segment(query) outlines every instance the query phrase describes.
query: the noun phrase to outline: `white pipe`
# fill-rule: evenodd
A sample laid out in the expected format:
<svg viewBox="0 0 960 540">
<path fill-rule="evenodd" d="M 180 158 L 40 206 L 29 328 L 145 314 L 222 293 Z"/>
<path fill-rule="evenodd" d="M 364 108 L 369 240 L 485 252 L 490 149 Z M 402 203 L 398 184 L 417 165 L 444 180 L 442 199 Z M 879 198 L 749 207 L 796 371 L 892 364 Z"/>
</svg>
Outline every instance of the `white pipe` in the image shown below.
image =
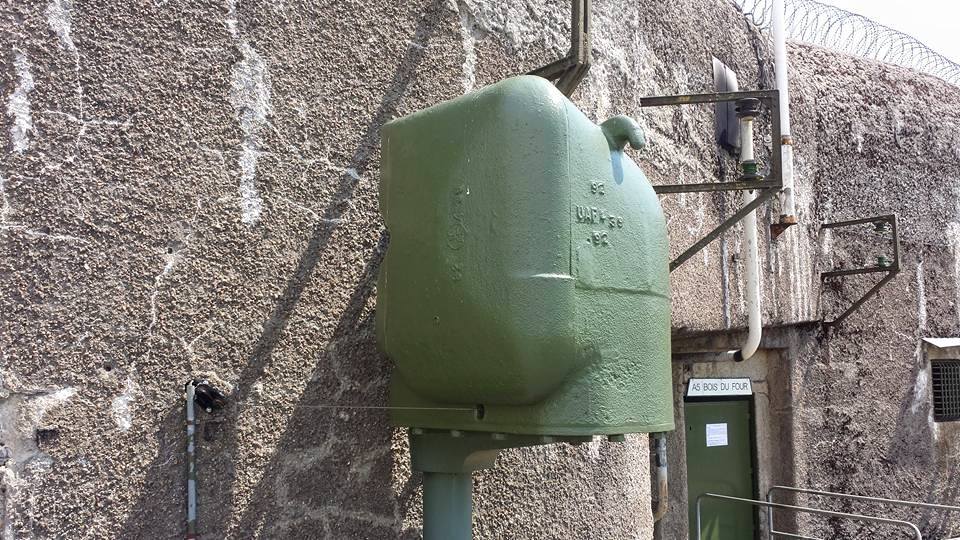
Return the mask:
<svg viewBox="0 0 960 540">
<path fill-rule="evenodd" d="M 762 332 L 760 284 L 759 271 L 759 251 L 757 233 L 757 223 L 756 210 L 749 213 L 743 220 L 744 233 L 743 238 L 744 267 L 745 271 L 744 281 L 748 315 L 748 335 L 740 350 L 734 353 L 734 360 L 739 361 L 746 360 L 753 356 L 759 346 Z M 741 150 L 740 159 L 741 163 L 753 160 L 753 118 L 748 117 L 741 119 Z M 747 205 L 754 201 L 756 195 L 751 189 L 743 192 L 743 204 Z"/>
<path fill-rule="evenodd" d="M 794 179 L 793 150 L 790 121 L 790 104 L 788 78 L 788 68 L 786 48 L 784 0 L 773 0 L 772 4 L 771 23 L 774 46 L 776 85 L 780 95 L 780 106 L 781 148 L 783 188 L 781 194 L 781 224 L 796 224 L 796 213 L 794 193 Z"/>
<path fill-rule="evenodd" d="M 760 304 L 759 259 L 759 252 L 757 234 L 757 224 L 756 211 L 752 211 L 743 220 L 744 231 L 743 242 L 745 277 L 745 294 L 747 303 L 748 321 L 748 335 L 740 350 L 734 355 L 737 361 L 749 359 L 757 350 L 761 341 L 762 326 Z M 756 194 L 752 191 L 744 191 L 743 200 L 744 205 L 753 202 Z"/>
</svg>

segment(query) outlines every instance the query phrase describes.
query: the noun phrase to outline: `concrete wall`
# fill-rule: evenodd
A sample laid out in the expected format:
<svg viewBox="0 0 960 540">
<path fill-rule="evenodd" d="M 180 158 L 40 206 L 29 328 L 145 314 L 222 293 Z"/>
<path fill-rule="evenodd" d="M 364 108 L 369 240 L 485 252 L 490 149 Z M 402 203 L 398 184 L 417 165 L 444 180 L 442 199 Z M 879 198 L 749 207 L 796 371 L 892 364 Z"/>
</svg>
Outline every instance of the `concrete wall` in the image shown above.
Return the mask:
<svg viewBox="0 0 960 540">
<path fill-rule="evenodd" d="M 758 421 L 758 482 L 761 496 L 771 481 L 818 489 L 957 505 L 960 482 L 955 473 L 960 452 L 960 435 L 955 424 L 933 422 L 928 351 L 921 342 L 924 337 L 950 337 L 959 334 L 957 225 L 960 170 L 960 89 L 938 80 L 906 70 L 796 44 L 790 48 L 792 102 L 798 179 L 798 216 L 801 223 L 776 240 L 768 239 L 763 259 L 766 332 L 759 361 L 767 364 L 760 372 L 755 362 L 714 364 L 691 352 L 735 349 L 743 333 L 693 325 L 674 332 L 677 423 L 683 425 L 681 406 L 686 381 L 693 376 L 751 376 L 758 389 L 754 405 L 775 411 Z M 833 319 L 876 283 L 883 274 L 853 276 L 821 283 L 818 273 L 832 269 L 874 266 L 878 255 L 892 256 L 889 236 L 878 235 L 870 225 L 848 230 L 823 231 L 823 223 L 888 214 L 899 215 L 902 272 L 840 326 L 827 329 L 818 324 L 797 324 L 808 320 Z M 922 529 L 926 538 L 955 537 L 960 524 L 955 514 L 802 498 L 780 497 L 789 502 L 910 520 Z M 823 538 L 903 538 L 903 532 L 849 521 L 784 516 L 780 529 Z M 681 512 L 666 519 L 662 538 L 685 538 L 686 521 Z M 741 292 L 732 286 L 733 326 L 742 326 Z M 681 479 L 671 487 L 671 502 L 685 509 L 687 495 Z M 683 455 L 674 455 L 674 479 L 685 475 Z M 683 447 L 683 433 L 677 431 L 670 444 Z M 769 452 L 774 446 L 775 438 L 791 452 Z M 689 270 L 709 274 L 716 271 L 702 264 Z M 941 357 L 958 357 L 957 350 L 935 352 Z M 772 379 L 780 383 L 777 396 L 769 384 Z"/>
<path fill-rule="evenodd" d="M 800 168 L 813 194 L 816 219 L 825 222 L 889 213 L 899 215 L 903 271 L 883 289 L 881 294 L 832 332 L 809 337 L 817 343 L 816 353 L 794 359 L 796 446 L 800 452 L 797 482 L 842 491 L 858 491 L 881 496 L 958 503 L 956 470 L 960 439 L 950 425 L 932 423 L 928 364 L 920 343 L 921 338 L 958 336 L 958 321 L 957 196 L 960 185 L 960 88 L 902 69 L 797 46 L 790 51 L 796 70 L 794 98 L 800 111 L 796 123 Z M 867 226 L 862 232 L 818 234 L 815 263 L 821 270 L 840 265 L 875 264 L 875 256 L 888 251 Z M 877 277 L 853 277 L 820 288 L 824 315 L 836 314 L 876 281 Z M 930 538 L 946 538 L 949 531 L 958 532 L 957 516 L 941 513 L 913 513 L 887 508 L 889 515 L 914 520 Z M 833 522 L 817 528 L 818 534 L 836 538 L 885 537 L 853 525 Z"/>
<path fill-rule="evenodd" d="M 3 359 L 0 409 L 1 441 L 11 454 L 3 471 L 4 533 L 7 537 L 172 538 L 185 532 L 183 385 L 192 376 L 205 375 L 232 392 L 225 412 L 203 416 L 199 439 L 200 531 L 204 537 L 390 538 L 419 536 L 419 477 L 409 473 L 404 435 L 390 428 L 385 410 L 361 408 L 384 406 L 390 366 L 376 351 L 372 334 L 373 279 L 385 245 L 377 204 L 379 128 L 385 121 L 558 58 L 567 48 L 568 4 L 559 1 L 264 2 L 52 1 L 8 3 L 0 9 L 0 89 L 6 112 L 1 115 L 0 350 Z M 476 476 L 476 530 L 478 538 L 638 538 L 650 533 L 646 437 L 634 436 L 625 444 L 560 445 L 507 452 L 496 470 Z M 734 6 L 719 0 L 660 5 L 611 0 L 595 2 L 595 66 L 575 101 L 596 121 L 618 113 L 638 115 L 637 96 L 709 89 L 711 54 L 737 68 L 745 85 L 756 84 L 755 38 Z M 643 157 L 655 181 L 716 178 L 709 109 L 658 112 L 642 118 L 654 141 Z M 713 200 L 696 197 L 668 203 L 679 242 L 689 243 L 710 223 Z M 721 296 L 703 296 L 702 312 L 683 319 L 714 325 Z M 703 223 L 690 228 L 687 211 Z M 679 301 L 693 304 L 681 287 Z"/>
<path fill-rule="evenodd" d="M 227 410 L 203 417 L 199 450 L 200 530 L 204 537 L 390 538 L 419 536 L 419 476 L 410 474 L 404 434 L 388 423 L 385 406 L 390 364 L 377 353 L 372 334 L 373 280 L 386 243 L 377 211 L 379 128 L 385 121 L 556 59 L 567 49 L 568 4 L 560 1 L 272 2 L 91 2 L 54 0 L 11 3 L 0 9 L 1 96 L 0 209 L 0 440 L 11 455 L 2 471 L 5 537 L 176 538 L 185 531 L 182 386 L 191 376 L 207 376 L 231 392 Z M 919 337 L 958 332 L 957 189 L 960 173 L 960 94 L 955 87 L 912 73 L 802 47 L 792 48 L 801 223 L 773 243 L 764 237 L 765 312 L 770 325 L 812 320 L 857 297 L 853 280 L 822 291 L 817 275 L 821 268 L 858 255 L 857 243 L 820 235 L 819 222 L 897 210 L 903 220 L 905 272 L 846 325 L 829 336 L 813 330 L 797 337 L 791 362 L 795 480 L 813 486 L 935 498 L 956 498 L 954 435 L 930 423 Z M 733 162 L 714 146 L 711 107 L 639 110 L 638 96 L 712 90 L 712 56 L 736 69 L 743 89 L 771 82 L 766 42 L 726 0 L 650 3 L 595 1 L 595 65 L 574 100 L 597 122 L 619 113 L 634 115 L 647 130 L 650 146 L 635 156 L 655 183 L 731 179 Z M 506 452 L 496 469 L 475 476 L 475 534 L 481 538 L 646 538 L 651 534 L 646 438 L 633 435 L 626 444 L 557 445 Z M 723 330 L 744 324 L 737 228 L 673 274 L 676 332 Z M 738 196 L 720 193 L 664 197 L 674 255 L 701 236 L 737 205 Z M 858 530 L 831 523 L 820 534 L 855 538 Z M 943 519 L 930 515 L 927 531 L 943 530 Z"/>
</svg>

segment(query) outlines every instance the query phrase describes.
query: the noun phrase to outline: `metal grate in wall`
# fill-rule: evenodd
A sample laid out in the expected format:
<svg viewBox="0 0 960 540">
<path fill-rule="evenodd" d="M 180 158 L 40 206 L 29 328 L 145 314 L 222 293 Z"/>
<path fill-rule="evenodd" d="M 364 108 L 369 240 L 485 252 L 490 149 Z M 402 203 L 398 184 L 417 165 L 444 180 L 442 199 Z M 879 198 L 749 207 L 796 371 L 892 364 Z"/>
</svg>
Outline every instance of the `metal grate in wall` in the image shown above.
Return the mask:
<svg viewBox="0 0 960 540">
<path fill-rule="evenodd" d="M 960 360 L 935 360 L 931 361 L 934 414 L 934 420 L 940 422 L 960 420 Z"/>
</svg>

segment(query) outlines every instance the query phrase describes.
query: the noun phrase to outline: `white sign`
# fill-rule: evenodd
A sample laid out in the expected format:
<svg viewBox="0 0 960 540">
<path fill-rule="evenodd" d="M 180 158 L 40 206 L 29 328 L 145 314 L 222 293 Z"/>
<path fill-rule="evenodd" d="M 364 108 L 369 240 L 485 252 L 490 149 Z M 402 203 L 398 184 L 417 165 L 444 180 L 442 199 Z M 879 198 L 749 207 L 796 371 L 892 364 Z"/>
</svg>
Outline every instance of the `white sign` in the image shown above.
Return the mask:
<svg viewBox="0 0 960 540">
<path fill-rule="evenodd" d="M 728 446 L 728 438 L 727 423 L 719 423 L 717 424 L 706 424 L 706 447 Z"/>
<path fill-rule="evenodd" d="M 750 378 L 726 378 L 722 379 L 689 379 L 687 397 L 710 396 L 730 396 L 753 395 L 752 384 Z"/>
</svg>

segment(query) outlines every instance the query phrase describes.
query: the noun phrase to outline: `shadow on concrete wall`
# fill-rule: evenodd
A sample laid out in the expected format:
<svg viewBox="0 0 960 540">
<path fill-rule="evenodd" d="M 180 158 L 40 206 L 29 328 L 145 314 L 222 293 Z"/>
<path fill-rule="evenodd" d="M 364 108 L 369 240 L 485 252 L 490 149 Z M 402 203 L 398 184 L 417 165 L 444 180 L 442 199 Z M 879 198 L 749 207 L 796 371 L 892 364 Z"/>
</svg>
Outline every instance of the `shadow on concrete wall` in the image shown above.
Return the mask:
<svg viewBox="0 0 960 540">
<path fill-rule="evenodd" d="M 414 81 L 430 41 L 442 19 L 443 0 L 432 0 L 426 7 L 407 48 L 348 165 L 357 173 L 340 175 L 331 204 L 324 210 L 294 271 L 267 320 L 245 368 L 236 379 L 229 410 L 201 427 L 198 454 L 201 538 L 223 538 L 230 523 L 235 523 L 232 537 L 316 538 L 322 536 L 404 539 L 401 522 L 420 481 L 416 474 L 399 487 L 394 484 L 393 432 L 386 411 L 318 408 L 315 404 L 328 403 L 331 395 L 348 404 L 386 405 L 386 385 L 390 369 L 387 360 L 377 351 L 372 311 L 367 308 L 388 238 L 384 231 L 324 351 L 319 355 L 317 368 L 290 415 L 270 459 L 247 497 L 239 517 L 235 507 L 236 464 L 244 459 L 235 452 L 250 443 L 239 444 L 238 413 L 271 363 L 271 358 L 304 291 L 314 275 L 322 253 L 327 249 L 338 219 L 347 211 L 359 177 L 368 169 L 379 142 L 381 126 L 394 115 L 397 104 Z M 182 402 L 177 401 L 166 412 L 159 425 L 159 452 L 149 467 L 141 498 L 135 503 L 120 531 L 120 538 L 182 537 L 185 531 L 185 441 Z"/>
</svg>

